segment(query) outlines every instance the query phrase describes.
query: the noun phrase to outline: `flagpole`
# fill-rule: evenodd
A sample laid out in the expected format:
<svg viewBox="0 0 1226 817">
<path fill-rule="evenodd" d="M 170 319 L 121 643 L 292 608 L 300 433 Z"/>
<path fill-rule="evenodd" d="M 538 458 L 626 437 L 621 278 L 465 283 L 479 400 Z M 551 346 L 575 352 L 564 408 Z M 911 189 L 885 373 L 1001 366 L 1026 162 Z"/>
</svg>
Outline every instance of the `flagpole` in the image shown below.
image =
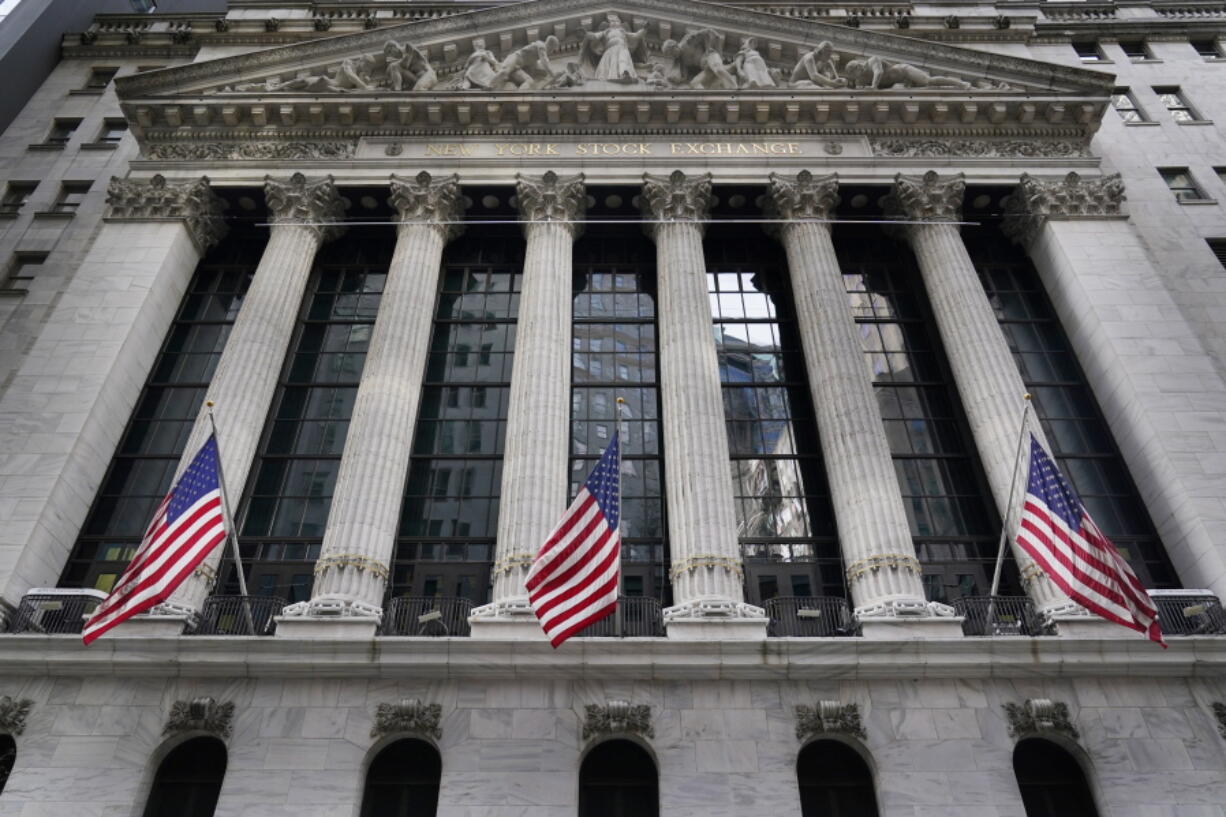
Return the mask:
<svg viewBox="0 0 1226 817">
<path fill-rule="evenodd" d="M 994 618 L 996 597 L 999 589 L 1008 538 L 1009 521 L 1012 513 L 1020 466 L 1022 460 L 1024 443 L 1027 432 L 1027 422 L 1031 406 L 1031 395 L 1026 392 L 1023 396 L 1024 405 L 1020 425 L 1008 500 L 1003 519 L 998 551 L 989 599 L 989 604 L 985 626 L 989 626 Z"/>
<path fill-rule="evenodd" d="M 210 400 L 206 402 L 207 414 L 218 454 L 218 480 L 224 513 L 226 518 L 227 539 L 231 542 L 244 614 L 251 635 L 257 635 L 254 624 L 239 546 L 235 525 L 229 502 L 224 477 L 220 441 L 213 411 L 215 403 Z"/>
<path fill-rule="evenodd" d="M 624 572 L 622 568 L 622 558 L 621 549 L 624 545 L 622 537 L 624 509 L 622 503 L 622 480 L 623 476 L 622 461 L 622 456 L 626 442 L 624 427 L 625 399 L 619 396 L 616 400 L 617 421 L 618 453 L 617 495 L 618 521 L 617 529 L 619 546 L 618 561 L 618 599 L 616 615 L 616 621 L 619 637 L 624 631 L 624 612 L 621 602 L 624 592 Z"/>
</svg>

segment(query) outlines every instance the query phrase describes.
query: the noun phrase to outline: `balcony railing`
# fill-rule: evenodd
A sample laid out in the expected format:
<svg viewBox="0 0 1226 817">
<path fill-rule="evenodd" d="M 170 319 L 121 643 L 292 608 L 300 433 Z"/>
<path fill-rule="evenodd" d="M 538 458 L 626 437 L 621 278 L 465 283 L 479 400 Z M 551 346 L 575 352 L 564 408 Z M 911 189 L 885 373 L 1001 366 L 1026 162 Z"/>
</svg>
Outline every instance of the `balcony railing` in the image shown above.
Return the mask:
<svg viewBox="0 0 1226 817">
<path fill-rule="evenodd" d="M 474 604 L 467 598 L 434 596 L 401 596 L 390 601 L 386 608 L 380 634 L 387 636 L 417 636 L 438 637 L 471 635 L 468 620 Z"/>
<path fill-rule="evenodd" d="M 969 596 L 956 599 L 953 603 L 958 616 L 964 616 L 963 633 L 967 636 L 1038 636 L 1046 634 L 1035 612 L 1032 600 L 1027 597 L 999 596 Z"/>
<path fill-rule="evenodd" d="M 85 620 L 107 596 L 104 592 L 90 589 L 70 588 L 34 588 L 25 594 L 12 617 L 9 628 L 11 633 L 80 634 Z"/>
<path fill-rule="evenodd" d="M 590 625 L 578 633 L 576 637 L 665 637 L 661 604 L 658 599 L 650 597 L 635 597 L 619 596 L 617 611 L 612 615 Z"/>
<path fill-rule="evenodd" d="M 280 597 L 257 596 L 214 595 L 207 599 L 196 624 L 187 634 L 198 635 L 269 636 L 275 632 L 275 618 L 286 605 L 286 601 Z"/>
<path fill-rule="evenodd" d="M 1149 594 L 1158 609 L 1160 625 L 1165 636 L 1184 636 L 1226 634 L 1226 612 L 1217 596 L 1206 590 L 1150 590 Z"/>
<path fill-rule="evenodd" d="M 843 637 L 857 635 L 858 628 L 846 599 L 839 597 L 805 597 L 786 596 L 769 599 L 764 605 L 769 619 L 768 635 L 774 637 Z"/>
</svg>

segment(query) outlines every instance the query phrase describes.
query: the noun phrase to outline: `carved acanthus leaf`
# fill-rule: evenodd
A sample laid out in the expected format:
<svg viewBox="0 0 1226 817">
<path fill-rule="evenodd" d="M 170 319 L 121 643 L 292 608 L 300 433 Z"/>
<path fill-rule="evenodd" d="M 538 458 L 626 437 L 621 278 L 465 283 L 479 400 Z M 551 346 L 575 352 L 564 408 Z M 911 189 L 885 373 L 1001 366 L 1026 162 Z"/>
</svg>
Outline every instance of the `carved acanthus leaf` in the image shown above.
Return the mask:
<svg viewBox="0 0 1226 817">
<path fill-rule="evenodd" d="M 321 179 L 309 180 L 301 173 L 296 173 L 286 181 L 275 180 L 270 176 L 265 176 L 265 198 L 271 215 L 270 219 L 273 224 L 300 224 L 319 231 L 324 240 L 335 238 L 343 229 L 340 225 L 345 209 L 345 203 L 336 188 L 332 177 L 328 176 Z"/>
<path fill-rule="evenodd" d="M 17 699 L 10 696 L 0 696 L 0 734 L 21 735 L 25 728 L 28 716 L 34 702 L 29 699 Z"/>
<path fill-rule="evenodd" d="M 1088 145 L 1082 140 L 1036 140 L 948 139 L 870 138 L 870 145 L 874 155 L 900 158 L 917 157 L 992 157 L 1015 158 L 1046 157 L 1080 157 L 1090 155 Z"/>
<path fill-rule="evenodd" d="M 539 178 L 517 175 L 516 196 L 522 220 L 528 222 L 556 221 L 569 224 L 573 232 L 577 234 L 580 221 L 586 209 L 586 193 L 583 173 L 563 178 L 552 171 L 548 171 Z"/>
<path fill-rule="evenodd" d="M 831 210 L 839 203 L 837 174 L 816 178 L 809 170 L 801 170 L 793 180 L 771 172 L 766 203 L 768 218 L 777 218 L 783 220 L 822 220 L 828 218 Z"/>
<path fill-rule="evenodd" d="M 1125 197 L 1124 187 L 1120 174 L 1089 179 L 1085 179 L 1075 172 L 1071 172 L 1061 180 L 1042 180 L 1023 173 L 1017 188 L 1009 197 L 1003 229 L 1016 241 L 1027 243 L 1033 239 L 1048 219 L 1102 218 L 1119 217 Z"/>
<path fill-rule="evenodd" d="M 178 700 L 173 703 L 162 733 L 168 735 L 191 731 L 201 731 L 210 733 L 223 738 L 230 736 L 235 708 L 234 702 L 219 702 L 211 697 L 200 697 L 190 700 Z"/>
<path fill-rule="evenodd" d="M 398 210 L 400 222 L 436 225 L 440 228 L 445 240 L 455 237 L 461 232 L 463 226 L 459 222 L 464 212 L 464 201 L 460 191 L 458 176 L 454 174 L 436 180 L 427 172 L 423 171 L 414 178 L 399 177 L 393 174 L 390 182 L 391 194 L 388 202 Z"/>
<path fill-rule="evenodd" d="M 819 701 L 815 707 L 800 705 L 796 706 L 796 739 L 803 741 L 825 734 L 842 734 L 864 739 L 866 735 L 862 724 L 858 703 L 843 703 L 837 701 Z"/>
<path fill-rule="evenodd" d="M 658 221 L 676 221 L 705 222 L 713 202 L 711 186 L 713 177 L 708 173 L 688 177 L 678 169 L 668 176 L 644 174 L 642 202 L 645 213 L 652 219 Z"/>
<path fill-rule="evenodd" d="M 1072 722 L 1067 704 L 1042 698 L 1028 699 L 1022 704 L 1007 703 L 1003 705 L 1012 737 L 1020 737 L 1047 732 L 1061 733 L 1076 740 L 1080 734 Z"/>
<path fill-rule="evenodd" d="M 302 160 L 351 158 L 356 150 L 356 141 L 336 141 L 314 142 L 245 141 L 203 143 L 181 142 L 151 142 L 144 147 L 145 158 L 156 160 L 231 160 L 240 159 L 263 160 Z"/>
<path fill-rule="evenodd" d="M 912 221 L 960 221 L 962 202 L 965 190 L 964 174 L 959 173 L 943 179 L 934 171 L 929 171 L 921 177 L 896 174 L 894 187 L 887 201 L 887 210 Z"/>
<path fill-rule="evenodd" d="M 623 700 L 609 700 L 605 705 L 591 704 L 585 706 L 585 718 L 582 735 L 584 740 L 618 734 L 636 734 L 649 738 L 654 738 L 654 731 L 651 720 L 651 707 L 645 704 L 635 705 Z"/>
<path fill-rule="evenodd" d="M 112 177 L 107 192 L 107 202 L 110 206 L 109 218 L 116 220 L 140 221 L 174 219 L 182 219 L 198 249 L 202 252 L 220 240 L 226 233 L 226 225 L 222 214 L 226 203 L 213 193 L 207 176 L 188 182 L 170 184 L 160 173 L 147 181 Z"/>
<path fill-rule="evenodd" d="M 381 703 L 377 705 L 374 722 L 370 733 L 372 738 L 377 738 L 385 735 L 406 733 L 424 735 L 437 739 L 441 738 L 441 705 L 436 703 L 426 704 L 418 699 L 403 699 L 397 703 Z"/>
</svg>

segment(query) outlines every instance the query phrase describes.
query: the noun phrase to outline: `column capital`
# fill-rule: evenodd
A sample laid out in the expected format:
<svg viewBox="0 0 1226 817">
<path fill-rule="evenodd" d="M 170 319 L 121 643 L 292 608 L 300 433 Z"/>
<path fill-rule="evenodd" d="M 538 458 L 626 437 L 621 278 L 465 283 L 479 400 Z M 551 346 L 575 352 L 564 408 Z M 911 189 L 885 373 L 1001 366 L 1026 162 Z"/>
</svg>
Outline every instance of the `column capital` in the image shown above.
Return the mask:
<svg viewBox="0 0 1226 817">
<path fill-rule="evenodd" d="M 1122 205 L 1126 198 L 1123 181 L 1120 174 L 1087 179 L 1073 171 L 1061 179 L 1041 179 L 1024 172 L 1017 187 L 1008 199 L 1003 229 L 1015 242 L 1026 244 L 1033 240 L 1047 220 L 1111 218 L 1123 218 Z"/>
<path fill-rule="evenodd" d="M 766 205 L 767 216 L 785 221 L 828 219 L 831 210 L 839 203 L 837 173 L 817 178 L 809 170 L 801 170 L 793 180 L 775 173 L 770 173 Z M 773 235 L 780 233 L 787 224 L 767 224 L 767 232 Z"/>
<path fill-rule="evenodd" d="M 212 191 L 207 176 L 181 183 L 170 183 L 159 173 L 147 181 L 112 177 L 107 190 L 108 219 L 116 221 L 150 221 L 183 220 L 196 247 L 202 253 L 223 238 L 227 229 L 222 213 L 226 206 L 225 202 Z"/>
<path fill-rule="evenodd" d="M 711 189 L 712 177 L 710 173 L 688 177 L 679 169 L 667 176 L 644 174 L 642 201 L 644 212 L 656 221 L 670 221 L 702 223 L 707 220 L 713 201 Z M 654 235 L 656 225 L 649 225 L 649 234 Z"/>
<path fill-rule="evenodd" d="M 402 177 L 392 174 L 390 178 L 391 195 L 387 201 L 398 210 L 398 220 L 400 224 L 421 224 L 437 227 L 446 242 L 463 232 L 463 224 L 456 223 L 462 218 L 465 209 L 464 200 L 460 193 L 459 178 L 456 174 L 435 179 L 425 170 L 412 178 Z"/>
<path fill-rule="evenodd" d="M 338 237 L 344 228 L 340 223 L 347 205 L 336 189 L 332 175 L 312 180 L 300 173 L 296 173 L 287 180 L 279 180 L 265 175 L 265 197 L 273 225 L 303 225 L 315 231 L 324 242 Z"/>
<path fill-rule="evenodd" d="M 568 226 L 573 236 L 577 236 L 581 226 L 580 222 L 587 208 L 583 173 L 562 178 L 552 171 L 547 171 L 543 176 L 535 178 L 516 174 L 516 196 L 522 221 L 530 223 L 524 225 L 526 231 L 531 222 L 556 221 Z"/>
<path fill-rule="evenodd" d="M 955 222 L 960 220 L 965 186 L 964 174 L 959 173 L 943 178 L 933 170 L 921 176 L 908 176 L 900 173 L 896 175 L 893 189 L 888 197 L 886 210 L 912 221 Z"/>
</svg>

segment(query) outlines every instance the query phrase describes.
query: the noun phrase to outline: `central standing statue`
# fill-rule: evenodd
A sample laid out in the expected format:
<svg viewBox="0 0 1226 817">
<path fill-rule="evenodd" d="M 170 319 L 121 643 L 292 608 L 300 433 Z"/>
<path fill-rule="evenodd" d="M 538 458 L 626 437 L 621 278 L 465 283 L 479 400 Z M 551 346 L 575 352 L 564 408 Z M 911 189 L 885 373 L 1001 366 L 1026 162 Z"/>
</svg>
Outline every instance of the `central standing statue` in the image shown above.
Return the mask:
<svg viewBox="0 0 1226 817">
<path fill-rule="evenodd" d="M 646 61 L 645 31 L 630 32 L 625 29 L 618 15 L 610 13 L 598 32 L 589 32 L 584 39 L 581 49 L 582 62 L 591 73 L 593 79 L 625 83 L 637 83 L 639 79 L 635 64 L 637 56 L 639 62 Z"/>
</svg>

